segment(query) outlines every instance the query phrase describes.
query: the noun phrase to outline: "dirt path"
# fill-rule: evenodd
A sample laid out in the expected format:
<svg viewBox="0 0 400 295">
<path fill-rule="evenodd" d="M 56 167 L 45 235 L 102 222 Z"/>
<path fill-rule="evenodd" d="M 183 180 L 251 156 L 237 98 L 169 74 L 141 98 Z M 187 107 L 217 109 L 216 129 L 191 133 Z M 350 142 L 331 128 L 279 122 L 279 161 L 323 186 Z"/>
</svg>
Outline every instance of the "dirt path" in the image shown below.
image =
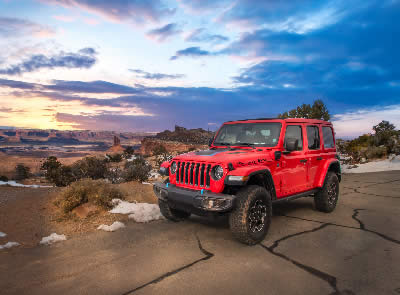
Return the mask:
<svg viewBox="0 0 400 295">
<path fill-rule="evenodd" d="M 21 247 L 33 247 L 38 245 L 42 238 L 49 235 L 54 232 L 67 235 L 69 237 L 82 235 L 95 231 L 100 224 L 110 224 L 118 220 L 125 221 L 129 219 L 126 215 L 113 214 L 100 210 L 94 214 L 83 220 L 75 216 L 71 216 L 65 217 L 53 203 L 63 188 L 31 188 L 0 186 L 0 232 L 4 232 L 8 235 L 2 239 L 0 236 L 0 245 L 10 241 L 15 241 L 21 244 Z M 132 182 L 117 185 L 125 196 L 126 200 L 131 202 L 134 201 L 140 202 L 155 203 L 156 199 L 150 185 L 144 185 L 140 183 Z"/>
</svg>

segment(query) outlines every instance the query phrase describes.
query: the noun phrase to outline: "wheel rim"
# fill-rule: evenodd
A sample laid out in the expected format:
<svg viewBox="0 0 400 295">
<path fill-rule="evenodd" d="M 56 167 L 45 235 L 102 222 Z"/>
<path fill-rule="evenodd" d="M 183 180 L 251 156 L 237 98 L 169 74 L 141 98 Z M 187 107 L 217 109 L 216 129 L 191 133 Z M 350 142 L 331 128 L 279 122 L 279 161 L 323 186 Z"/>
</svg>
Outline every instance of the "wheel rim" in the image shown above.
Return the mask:
<svg viewBox="0 0 400 295">
<path fill-rule="evenodd" d="M 267 213 L 267 208 L 263 201 L 261 200 L 256 200 L 256 201 L 253 205 L 249 210 L 248 218 L 250 231 L 254 233 L 262 231 L 264 227 Z"/>
<path fill-rule="evenodd" d="M 335 202 L 337 197 L 337 184 L 336 182 L 332 182 L 328 187 L 328 192 L 327 190 L 328 196 L 328 201 L 329 205 L 333 206 Z"/>
</svg>

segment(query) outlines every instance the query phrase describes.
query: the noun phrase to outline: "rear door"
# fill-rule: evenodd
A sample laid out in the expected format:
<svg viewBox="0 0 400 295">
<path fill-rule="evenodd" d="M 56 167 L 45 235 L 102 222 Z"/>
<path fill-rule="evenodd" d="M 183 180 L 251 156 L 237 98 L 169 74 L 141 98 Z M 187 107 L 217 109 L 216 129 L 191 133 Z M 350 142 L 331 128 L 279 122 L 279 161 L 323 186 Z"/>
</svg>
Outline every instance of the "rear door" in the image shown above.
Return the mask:
<svg viewBox="0 0 400 295">
<path fill-rule="evenodd" d="M 323 158 L 324 160 L 332 158 L 335 158 L 336 152 L 335 139 L 333 130 L 332 126 L 325 125 L 327 126 L 322 126 L 322 135 L 323 141 L 322 139 L 323 147 Z"/>
<path fill-rule="evenodd" d="M 307 160 L 305 155 L 304 146 L 304 128 L 303 124 L 287 124 L 286 127 L 284 141 L 284 147 L 286 147 L 286 142 L 288 138 L 294 138 L 298 140 L 298 149 L 289 153 L 283 152 L 282 159 L 282 184 L 281 188 L 282 196 L 287 196 L 295 194 L 306 190 L 307 184 Z"/>
<path fill-rule="evenodd" d="M 321 138 L 320 134 L 321 134 L 320 126 L 316 125 L 306 125 L 307 141 L 307 145 L 306 143 L 307 148 L 306 152 L 307 158 L 307 189 L 311 189 L 315 187 L 317 177 L 321 172 L 323 164 L 322 150 L 321 145 Z"/>
</svg>

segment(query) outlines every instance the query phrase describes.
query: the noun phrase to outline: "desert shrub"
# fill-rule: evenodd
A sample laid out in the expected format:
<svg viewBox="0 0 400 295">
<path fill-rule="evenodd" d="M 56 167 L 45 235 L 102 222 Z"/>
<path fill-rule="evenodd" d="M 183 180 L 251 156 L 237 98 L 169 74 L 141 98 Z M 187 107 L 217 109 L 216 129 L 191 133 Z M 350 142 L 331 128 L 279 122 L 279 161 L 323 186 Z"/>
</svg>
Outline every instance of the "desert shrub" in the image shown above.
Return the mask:
<svg viewBox="0 0 400 295">
<path fill-rule="evenodd" d="M 152 150 L 153 155 L 158 156 L 156 155 L 168 154 L 168 152 L 165 146 L 161 144 L 159 144 L 155 146 Z"/>
<path fill-rule="evenodd" d="M 387 148 L 384 146 L 374 147 L 376 146 L 371 146 L 367 148 L 364 153 L 366 159 L 377 159 L 382 158 L 387 156 Z"/>
<path fill-rule="evenodd" d="M 107 170 L 106 164 L 104 160 L 91 156 L 93 157 L 86 157 L 82 159 L 77 161 L 71 165 L 72 174 L 76 180 L 85 178 L 98 179 L 104 178 Z"/>
<path fill-rule="evenodd" d="M 162 163 L 166 161 L 170 161 L 172 159 L 172 155 L 168 153 L 164 153 L 166 154 L 157 155 L 156 158 L 156 164 L 158 168 L 160 167 Z"/>
<path fill-rule="evenodd" d="M 131 158 L 131 157 L 134 153 L 134 148 L 132 146 L 128 146 L 124 151 L 123 156 L 125 159 Z"/>
<path fill-rule="evenodd" d="M 75 208 L 85 203 L 89 202 L 98 206 L 104 209 L 108 209 L 112 208 L 112 199 L 118 198 L 119 199 L 124 199 L 123 195 L 119 189 L 108 183 L 103 180 L 82 179 L 73 183 L 64 190 L 61 194 L 58 200 L 57 205 L 66 213 L 70 212 Z"/>
<path fill-rule="evenodd" d="M 109 180 L 111 183 L 116 184 L 121 183 L 125 181 L 124 176 L 124 170 L 123 170 L 118 167 L 112 167 L 108 169 L 105 175 L 105 178 Z"/>
<path fill-rule="evenodd" d="M 9 178 L 3 175 L 1 176 L 0 177 L 0 181 L 7 182 L 8 182 L 9 179 L 7 179 Z"/>
<path fill-rule="evenodd" d="M 121 154 L 106 154 L 106 158 L 109 162 L 118 163 L 122 161 L 123 159 L 123 155 Z"/>
<path fill-rule="evenodd" d="M 42 164 L 40 169 L 44 172 L 45 178 L 56 185 L 57 186 L 66 186 L 68 185 L 76 179 L 73 175 L 71 167 L 63 165 L 58 161 L 56 157 L 52 156 L 46 159 Z"/>
<path fill-rule="evenodd" d="M 15 168 L 15 179 L 18 180 L 23 180 L 29 178 L 30 174 L 30 168 L 21 164 L 17 164 Z"/>
<path fill-rule="evenodd" d="M 125 166 L 125 170 L 124 177 L 126 181 L 132 181 L 134 180 L 144 182 L 142 181 L 147 181 L 150 176 L 150 173 L 152 168 L 150 164 L 142 157 L 141 156 L 137 156 L 134 160 L 126 163 Z"/>
</svg>

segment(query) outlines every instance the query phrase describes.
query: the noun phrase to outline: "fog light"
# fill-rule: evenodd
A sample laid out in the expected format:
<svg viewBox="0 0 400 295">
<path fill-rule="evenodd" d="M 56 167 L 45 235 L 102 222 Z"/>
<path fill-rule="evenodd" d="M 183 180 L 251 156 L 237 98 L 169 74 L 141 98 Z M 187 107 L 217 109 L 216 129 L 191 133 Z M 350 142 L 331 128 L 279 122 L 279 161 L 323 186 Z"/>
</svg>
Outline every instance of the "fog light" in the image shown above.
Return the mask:
<svg viewBox="0 0 400 295">
<path fill-rule="evenodd" d="M 231 205 L 231 201 L 230 199 L 220 198 L 204 198 L 202 201 L 202 207 L 205 209 L 210 210 L 214 210 L 218 211 L 219 210 L 223 210 L 230 207 Z"/>
</svg>

